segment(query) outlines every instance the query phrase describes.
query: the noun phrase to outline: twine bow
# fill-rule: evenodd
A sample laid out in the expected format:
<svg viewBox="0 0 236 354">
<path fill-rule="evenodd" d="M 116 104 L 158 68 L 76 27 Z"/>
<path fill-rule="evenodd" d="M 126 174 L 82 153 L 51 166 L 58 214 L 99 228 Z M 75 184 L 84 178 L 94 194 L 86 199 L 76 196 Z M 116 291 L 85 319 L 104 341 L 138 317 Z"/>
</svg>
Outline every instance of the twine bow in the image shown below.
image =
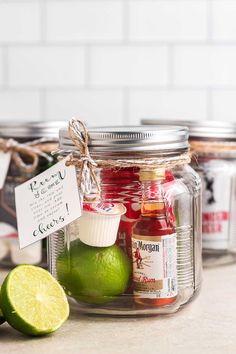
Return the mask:
<svg viewBox="0 0 236 354">
<path fill-rule="evenodd" d="M 0 151 L 2 151 L 6 153 L 9 152 L 11 153 L 11 158 L 19 169 L 20 170 L 25 173 L 29 173 L 29 174 L 34 172 L 38 166 L 39 162 L 39 156 L 46 158 L 50 163 L 53 159 L 38 149 L 32 146 L 24 144 L 18 143 L 16 140 L 12 139 L 6 139 L 0 138 Z M 27 158 L 31 159 L 32 163 L 25 163 L 22 157 L 24 156 Z"/>
<path fill-rule="evenodd" d="M 79 158 L 75 156 L 76 152 L 72 152 L 69 159 L 66 163 L 67 166 L 74 165 L 79 170 L 78 179 L 78 183 L 81 195 L 82 198 L 87 197 L 91 194 L 94 183 L 96 187 L 97 196 L 101 193 L 101 188 L 96 176 L 95 171 L 97 165 L 95 161 L 91 158 L 90 153 L 88 148 L 89 138 L 88 130 L 86 126 L 82 121 L 72 118 L 69 124 L 69 135 L 74 144 L 79 150 Z"/>
<path fill-rule="evenodd" d="M 68 133 L 70 138 L 79 152 L 72 150 L 68 151 L 62 150 L 56 151 L 59 153 L 70 153 L 69 158 L 66 163 L 67 166 L 74 165 L 78 170 L 78 182 L 82 202 L 84 197 L 87 197 L 91 200 L 90 194 L 94 185 L 96 186 L 96 197 L 99 197 L 101 192 L 101 188 L 95 173 L 96 167 L 105 168 L 113 168 L 113 169 L 129 167 L 136 167 L 144 169 L 153 169 L 163 167 L 169 168 L 185 164 L 190 162 L 191 158 L 189 150 L 177 156 L 170 157 L 160 157 L 124 159 L 101 160 L 99 159 L 94 160 L 91 158 L 88 146 L 89 142 L 89 134 L 87 128 L 83 122 L 74 118 L 73 117 L 69 123 Z"/>
</svg>

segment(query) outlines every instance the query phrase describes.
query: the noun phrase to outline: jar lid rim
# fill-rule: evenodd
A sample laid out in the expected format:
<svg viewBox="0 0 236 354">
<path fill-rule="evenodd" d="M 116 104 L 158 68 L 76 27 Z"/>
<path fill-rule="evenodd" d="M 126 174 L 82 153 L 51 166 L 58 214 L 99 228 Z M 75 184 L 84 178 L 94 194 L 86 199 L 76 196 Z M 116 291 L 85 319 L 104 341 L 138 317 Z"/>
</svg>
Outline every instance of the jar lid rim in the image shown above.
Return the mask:
<svg viewBox="0 0 236 354">
<path fill-rule="evenodd" d="M 178 126 L 159 126 L 148 127 L 142 126 L 116 126 L 94 127 L 88 128 L 89 138 L 89 147 L 91 151 L 115 151 L 119 152 L 126 151 L 141 151 L 154 150 L 159 152 L 169 150 L 188 149 L 188 127 Z M 70 138 L 68 133 L 68 129 L 62 128 L 60 131 L 60 148 L 63 149 L 70 150 L 68 149 L 77 150 Z"/>
<path fill-rule="evenodd" d="M 59 129 L 66 126 L 67 123 L 64 121 L 20 121 L 17 122 L 13 121 L 2 121 L 0 124 L 0 137 L 7 138 L 36 138 L 45 137 L 54 138 L 58 138 Z"/>
</svg>

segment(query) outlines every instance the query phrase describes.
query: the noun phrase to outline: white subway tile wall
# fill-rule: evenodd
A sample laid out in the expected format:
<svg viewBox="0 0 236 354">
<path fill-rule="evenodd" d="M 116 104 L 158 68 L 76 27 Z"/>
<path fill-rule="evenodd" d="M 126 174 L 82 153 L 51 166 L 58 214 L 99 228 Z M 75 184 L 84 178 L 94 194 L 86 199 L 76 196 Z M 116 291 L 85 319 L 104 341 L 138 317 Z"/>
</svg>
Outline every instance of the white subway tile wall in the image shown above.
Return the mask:
<svg viewBox="0 0 236 354">
<path fill-rule="evenodd" d="M 175 59 L 173 72 L 174 78 L 174 85 L 177 87 L 193 87 L 191 88 L 202 87 L 214 88 L 221 87 L 231 87 L 236 85 L 236 69 L 235 65 L 236 61 L 236 46 L 222 45 L 194 45 L 189 46 L 180 46 L 175 49 Z"/>
<path fill-rule="evenodd" d="M 81 47 L 67 47 L 67 48 L 55 46 L 27 46 L 10 47 L 8 51 L 8 83 L 9 87 L 39 88 L 62 87 L 70 88 L 72 86 L 83 86 L 85 83 L 85 49 Z"/>
<path fill-rule="evenodd" d="M 102 125 L 110 124 L 123 125 L 123 109 L 124 95 L 122 90 L 100 90 L 82 89 L 80 90 L 69 90 L 63 91 L 51 90 L 46 93 L 46 113 L 45 117 L 48 121 L 53 117 L 58 120 L 62 120 L 66 117 L 78 116 L 89 124 L 98 122 Z M 88 117 L 92 118 L 90 121 Z"/>
<path fill-rule="evenodd" d="M 67 120 L 72 116 L 81 116 L 89 125 L 124 124 L 138 124 L 141 118 L 152 117 L 205 120 L 210 119 L 236 121 L 236 0 L 0 0 L 0 120 Z"/>
<path fill-rule="evenodd" d="M 46 19 L 47 32 L 46 33 L 46 39 L 50 41 L 66 41 L 70 42 L 77 41 L 81 41 L 85 43 L 95 41 L 107 42 L 108 41 L 118 41 L 122 42 L 123 36 L 123 22 L 122 18 L 123 12 L 122 2 L 94 1 L 93 2 L 87 1 L 76 1 L 68 3 L 68 1 L 58 2 L 57 0 L 52 2 L 47 2 L 46 7 L 47 14 Z"/>
<path fill-rule="evenodd" d="M 4 84 L 4 72 L 3 74 L 4 66 L 4 53 L 3 49 L 0 48 L 0 91 L 3 86 Z"/>
<path fill-rule="evenodd" d="M 134 1 L 129 3 L 130 25 L 130 40 L 138 41 L 142 40 L 150 42 L 151 41 L 201 41 L 206 39 L 207 33 L 207 7 L 205 2 L 200 0 L 196 1 L 185 0 L 179 1 L 168 1 L 164 0 L 156 1 L 142 0 L 144 1 Z"/>
<path fill-rule="evenodd" d="M 41 37 L 40 7 L 39 3 L 34 2 L 32 3 L 24 3 L 22 7 L 21 1 L 10 3 L 0 3 L 0 43 L 6 43 L 17 42 L 21 43 L 24 42 L 39 41 Z"/>
<path fill-rule="evenodd" d="M 41 119 L 41 93 L 37 91 L 17 90 L 5 90 L 0 92 L 0 115 L 1 119 L 6 121 L 11 120 L 15 120 L 23 121 L 25 120 L 36 121 Z"/>
<path fill-rule="evenodd" d="M 236 122 L 236 90 L 218 90 L 213 92 L 212 97 L 214 113 L 213 111 L 214 118 L 218 120 L 222 120 L 222 117 L 227 117 L 228 122 L 229 121 Z"/>
<path fill-rule="evenodd" d="M 141 87 L 163 87 L 167 86 L 169 81 L 168 64 L 168 50 L 166 46 L 151 47 L 141 46 L 101 46 L 91 49 L 90 72 L 90 85 L 97 87 Z"/>
<path fill-rule="evenodd" d="M 190 119 L 202 120 L 207 119 L 207 90 L 166 90 L 154 91 L 148 90 L 144 91 L 140 90 L 133 90 L 130 94 L 130 110 L 129 114 L 133 123 L 138 124 L 140 120 L 139 117 L 145 117 L 154 118 L 157 116 L 155 112 L 158 112 L 159 117 L 166 119 L 176 119 L 180 118 L 185 119 Z"/>
<path fill-rule="evenodd" d="M 214 6 L 212 9 L 212 38 L 216 40 L 231 41 L 232 41 L 236 40 L 236 20 L 235 22 L 236 14 L 236 4 L 235 0 L 226 0 L 222 1 L 215 1 Z"/>
</svg>

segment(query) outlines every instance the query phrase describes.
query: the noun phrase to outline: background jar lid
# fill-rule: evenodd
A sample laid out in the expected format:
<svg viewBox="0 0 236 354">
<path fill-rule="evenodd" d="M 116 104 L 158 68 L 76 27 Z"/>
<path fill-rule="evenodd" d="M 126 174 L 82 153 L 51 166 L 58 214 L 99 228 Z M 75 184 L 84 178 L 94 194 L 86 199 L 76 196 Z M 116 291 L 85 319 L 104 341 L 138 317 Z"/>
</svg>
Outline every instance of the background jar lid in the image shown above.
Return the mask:
<svg viewBox="0 0 236 354">
<path fill-rule="evenodd" d="M 204 121 L 184 120 L 162 119 L 142 119 L 140 123 L 146 126 L 153 125 L 171 125 L 176 124 L 180 126 L 187 126 L 189 129 L 189 134 L 190 138 L 203 139 L 225 140 L 232 141 L 236 141 L 236 124 L 228 122 L 214 121 Z"/>
<path fill-rule="evenodd" d="M 5 138 L 16 138 L 14 139 L 20 138 L 24 139 L 25 138 L 32 138 L 34 139 L 43 137 L 48 138 L 58 138 L 59 129 L 66 125 L 66 122 L 60 121 L 55 121 L 47 122 L 43 121 L 39 122 L 25 122 L 23 121 L 19 122 L 8 121 L 0 123 L 0 137 Z"/>
</svg>

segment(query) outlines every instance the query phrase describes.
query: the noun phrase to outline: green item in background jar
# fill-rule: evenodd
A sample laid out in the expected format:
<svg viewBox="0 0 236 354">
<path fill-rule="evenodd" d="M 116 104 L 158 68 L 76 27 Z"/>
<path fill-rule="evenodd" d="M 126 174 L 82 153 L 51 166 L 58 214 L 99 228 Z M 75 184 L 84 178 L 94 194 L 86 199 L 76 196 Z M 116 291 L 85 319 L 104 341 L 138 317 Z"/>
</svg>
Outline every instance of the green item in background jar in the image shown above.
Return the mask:
<svg viewBox="0 0 236 354">
<path fill-rule="evenodd" d="M 69 316 L 69 305 L 64 291 L 60 284 L 52 276 L 49 272 L 39 267 L 30 265 L 21 265 L 11 270 L 2 285 L 0 297 L 1 306 L 3 314 L 7 322 L 14 328 L 22 333 L 34 336 L 39 336 L 51 333 L 59 329 Z"/>
<path fill-rule="evenodd" d="M 51 152 L 58 148 L 58 130 L 66 124 L 61 121 L 24 122 L 4 121 L 0 123 L 0 139 L 1 141 L 0 152 L 4 151 L 4 144 L 8 145 L 7 151 L 12 151 L 12 158 L 4 185 L 0 192 L 0 251 L 0 266 L 11 268 L 19 264 L 32 264 L 46 267 L 47 263 L 46 256 L 46 245 L 44 240 L 42 244 L 24 249 L 19 250 L 17 242 L 17 228 L 14 191 L 17 186 L 27 181 L 50 167 L 57 161 L 51 156 Z M 16 159 L 13 158 L 14 148 L 17 145 L 20 150 Z"/>
<path fill-rule="evenodd" d="M 94 247 L 86 245 L 79 240 L 71 242 L 69 250 L 65 249 L 59 256 L 57 260 L 57 273 L 58 279 L 68 294 L 70 296 L 79 301 L 91 304 L 103 304 L 115 300 L 117 296 L 121 295 L 127 289 L 131 273 L 131 263 L 128 257 L 120 247 L 116 245 L 108 247 Z"/>
<path fill-rule="evenodd" d="M 2 313 L 1 308 L 0 311 L 0 325 L 4 323 L 5 321 L 5 319 Z"/>
<path fill-rule="evenodd" d="M 2 312 L 1 307 L 1 301 L 0 303 L 0 325 L 4 323 L 5 321 L 5 319 Z M 1 292 L 1 286 L 0 288 L 0 294 Z"/>
</svg>

